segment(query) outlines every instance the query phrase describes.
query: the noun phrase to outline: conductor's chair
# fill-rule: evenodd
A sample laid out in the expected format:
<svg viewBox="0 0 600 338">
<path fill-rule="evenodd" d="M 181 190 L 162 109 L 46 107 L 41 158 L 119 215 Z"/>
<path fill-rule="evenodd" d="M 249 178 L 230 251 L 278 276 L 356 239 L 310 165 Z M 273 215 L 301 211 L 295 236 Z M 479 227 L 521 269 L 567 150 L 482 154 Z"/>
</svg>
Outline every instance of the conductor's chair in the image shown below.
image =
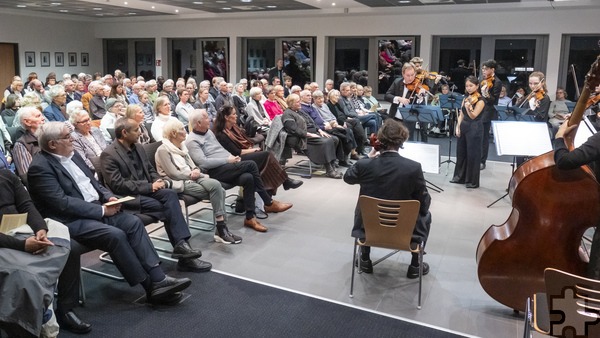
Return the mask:
<svg viewBox="0 0 600 338">
<path fill-rule="evenodd" d="M 600 281 L 586 278 L 548 267 L 544 273 L 546 291 L 535 294 L 527 300 L 524 337 L 531 338 L 531 328 L 542 334 L 554 337 L 600 337 Z"/>
<path fill-rule="evenodd" d="M 382 258 L 374 262 L 373 266 L 390 257 L 400 251 L 406 251 L 419 254 L 419 281 L 418 304 L 417 308 L 421 310 L 421 299 L 423 268 L 423 243 L 419 244 L 416 248 L 411 248 L 412 235 L 414 230 L 420 207 L 420 202 L 416 200 L 387 200 L 361 195 L 358 202 L 362 216 L 366 238 L 363 240 L 355 239 L 353 254 L 350 297 L 353 297 L 353 293 L 355 269 L 355 265 L 358 255 L 358 249 L 362 246 L 378 247 L 395 250 Z"/>
</svg>

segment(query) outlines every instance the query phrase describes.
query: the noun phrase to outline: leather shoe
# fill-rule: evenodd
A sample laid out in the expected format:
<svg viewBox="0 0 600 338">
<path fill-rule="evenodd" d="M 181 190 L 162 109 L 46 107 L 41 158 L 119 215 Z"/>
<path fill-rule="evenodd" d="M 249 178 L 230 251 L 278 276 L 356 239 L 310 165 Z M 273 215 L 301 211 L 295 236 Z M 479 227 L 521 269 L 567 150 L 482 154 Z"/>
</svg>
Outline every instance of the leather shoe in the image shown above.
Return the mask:
<svg viewBox="0 0 600 338">
<path fill-rule="evenodd" d="M 339 166 L 344 167 L 350 167 L 351 165 L 346 161 L 340 161 L 339 164 Z"/>
<path fill-rule="evenodd" d="M 168 296 L 158 299 L 147 298 L 147 302 L 156 305 L 174 305 L 176 304 L 182 299 L 183 295 L 181 292 L 176 292 Z"/>
<path fill-rule="evenodd" d="M 63 313 L 56 311 L 57 321 L 61 329 L 64 329 L 77 334 L 82 334 L 89 333 L 92 329 L 91 324 L 83 322 L 75 313 L 75 312 L 71 310 Z"/>
<path fill-rule="evenodd" d="M 188 278 L 174 278 L 167 275 L 162 281 L 158 282 L 153 282 L 151 286 L 150 290 L 147 291 L 147 298 L 149 302 L 161 302 L 172 298 L 172 295 L 176 293 L 185 289 L 191 285 L 191 280 Z"/>
<path fill-rule="evenodd" d="M 359 160 L 360 158 L 358 154 L 359 153 L 354 153 L 350 155 L 350 159 L 355 160 Z"/>
<path fill-rule="evenodd" d="M 462 181 L 458 178 L 457 177 L 453 178 L 451 181 L 450 179 L 450 183 L 460 184 L 464 184 L 464 181 Z"/>
<path fill-rule="evenodd" d="M 355 266 L 358 266 L 360 271 L 364 273 L 371 274 L 373 273 L 373 267 L 372 262 L 370 259 L 364 260 L 362 258 L 358 258 L 356 262 L 355 261 Z"/>
<path fill-rule="evenodd" d="M 244 226 L 251 228 L 258 232 L 267 232 L 268 228 L 264 226 L 254 217 L 251 219 L 245 219 L 244 222 Z"/>
<path fill-rule="evenodd" d="M 284 190 L 295 189 L 299 187 L 303 184 L 303 181 L 299 180 L 291 179 L 292 178 L 288 178 L 283 182 L 283 186 Z"/>
<path fill-rule="evenodd" d="M 339 172 L 335 170 L 331 170 L 326 172 L 325 176 L 328 177 L 336 179 L 340 179 L 342 178 L 342 174 Z"/>
<path fill-rule="evenodd" d="M 466 186 L 466 188 L 477 188 L 480 186 L 477 184 L 467 183 Z"/>
<path fill-rule="evenodd" d="M 485 163 L 481 163 L 480 166 L 480 170 L 484 170 L 486 168 L 486 164 Z"/>
<path fill-rule="evenodd" d="M 407 278 L 411 279 L 415 279 L 419 277 L 419 266 L 417 266 L 409 265 L 407 273 Z M 424 262 L 423 263 L 423 276 L 427 275 L 429 272 L 429 267 L 428 263 Z"/>
<path fill-rule="evenodd" d="M 196 258 L 197 259 L 179 259 L 177 266 L 177 271 L 188 272 L 207 272 L 211 270 L 213 264 L 201 260 Z"/>
<path fill-rule="evenodd" d="M 290 203 L 285 203 L 274 200 L 273 199 L 271 205 L 265 205 L 265 211 L 268 213 L 276 213 L 285 211 L 289 209 L 294 205 Z"/>
<path fill-rule="evenodd" d="M 202 254 L 200 250 L 192 249 L 190 245 L 187 241 L 183 240 L 178 244 L 174 247 L 173 252 L 171 256 L 172 258 L 183 259 L 187 259 L 198 258 L 202 256 Z"/>
</svg>

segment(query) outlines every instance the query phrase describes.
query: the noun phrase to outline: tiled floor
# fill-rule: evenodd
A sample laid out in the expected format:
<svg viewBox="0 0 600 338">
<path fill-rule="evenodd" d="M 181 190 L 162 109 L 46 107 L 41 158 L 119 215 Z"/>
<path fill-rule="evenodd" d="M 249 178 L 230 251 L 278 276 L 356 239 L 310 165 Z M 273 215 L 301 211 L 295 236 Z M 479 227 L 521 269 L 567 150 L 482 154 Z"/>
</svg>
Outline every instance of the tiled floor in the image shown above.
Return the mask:
<svg viewBox="0 0 600 338">
<path fill-rule="evenodd" d="M 440 174 L 425 174 L 427 179 L 445 190 L 440 193 L 431 192 L 433 222 L 425 259 L 431 265 L 431 272 L 424 278 L 422 310 L 416 310 L 417 281 L 405 279 L 409 254 L 399 254 L 375 267 L 373 275 L 356 275 L 354 298 L 349 298 L 353 238 L 349 236 L 359 187 L 347 185 L 341 180 L 319 177 L 304 180 L 304 185 L 296 190 L 280 191 L 275 199 L 294 203 L 294 207 L 285 213 L 269 215 L 262 223 L 270 229 L 267 233 L 258 233 L 242 227 L 242 216 L 230 216 L 228 223 L 231 230 L 245 238 L 241 245 L 223 245 L 212 242 L 212 233 L 206 232 L 195 233 L 191 243 L 203 250 L 203 258 L 212 262 L 216 270 L 354 305 L 363 307 L 476 336 L 497 338 L 522 336 L 522 316 L 515 316 L 512 310 L 496 302 L 483 291 L 477 280 L 475 254 L 480 237 L 491 224 L 503 224 L 511 210 L 510 199 L 505 198 L 489 209 L 485 206 L 504 194 L 511 174 L 510 164 L 501 162 L 488 162 L 487 170 L 482 171 L 481 188 L 468 190 L 463 186 L 449 183 L 454 164 L 441 166 Z M 387 251 L 374 248 L 372 258 L 382 257 Z"/>
</svg>

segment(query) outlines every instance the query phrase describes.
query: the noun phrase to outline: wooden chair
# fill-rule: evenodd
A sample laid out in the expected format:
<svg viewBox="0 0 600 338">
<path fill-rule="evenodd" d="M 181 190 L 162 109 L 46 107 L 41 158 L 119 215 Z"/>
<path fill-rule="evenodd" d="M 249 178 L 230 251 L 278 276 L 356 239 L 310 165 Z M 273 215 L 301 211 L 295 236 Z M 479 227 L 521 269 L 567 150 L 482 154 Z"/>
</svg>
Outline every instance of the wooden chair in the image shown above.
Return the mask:
<svg viewBox="0 0 600 338">
<path fill-rule="evenodd" d="M 353 254 L 350 297 L 353 297 L 353 293 L 355 269 L 355 263 L 357 260 L 359 246 L 366 246 L 377 247 L 396 250 L 373 263 L 373 266 L 390 257 L 400 251 L 406 251 L 419 254 L 419 283 L 418 304 L 417 308 L 421 310 L 421 300 L 423 268 L 423 243 L 419 244 L 416 248 L 411 248 L 412 235 L 414 230 L 420 207 L 420 202 L 416 200 L 387 200 L 361 195 L 359 198 L 359 206 L 361 211 L 365 232 L 365 241 L 355 239 Z"/>
<path fill-rule="evenodd" d="M 525 324 L 524 337 L 531 337 L 530 328 L 542 334 L 554 337 L 600 337 L 600 281 L 586 278 L 548 267 L 544 273 L 546 291 L 533 294 L 533 299 L 528 299 Z"/>
</svg>

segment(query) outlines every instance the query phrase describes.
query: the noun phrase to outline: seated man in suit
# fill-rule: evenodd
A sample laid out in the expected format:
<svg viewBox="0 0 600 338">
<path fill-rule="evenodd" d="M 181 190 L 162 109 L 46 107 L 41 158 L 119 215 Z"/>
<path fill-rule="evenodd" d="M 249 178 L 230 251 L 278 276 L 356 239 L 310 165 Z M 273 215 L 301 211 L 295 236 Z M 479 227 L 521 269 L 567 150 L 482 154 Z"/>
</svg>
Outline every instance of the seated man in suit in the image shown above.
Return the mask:
<svg viewBox="0 0 600 338">
<path fill-rule="evenodd" d="M 214 179 L 231 184 L 243 186 L 244 190 L 243 197 L 246 214 L 244 225 L 259 232 L 266 232 L 267 228 L 257 221 L 255 214 L 255 191 L 262 198 L 265 204 L 265 212 L 270 213 L 282 212 L 292 207 L 292 204 L 279 202 L 273 199 L 265 189 L 257 164 L 250 160 L 241 160 L 240 156 L 234 156 L 230 153 L 220 144 L 215 135 L 209 128 L 210 124 L 208 113 L 203 109 L 196 109 L 190 114 L 189 119 L 192 130 L 188 136 L 186 143 L 190 155 L 195 164 L 210 175 Z"/>
<path fill-rule="evenodd" d="M 63 223 L 68 227 L 71 238 L 88 247 L 109 252 L 117 267 L 131 286 L 141 284 L 146 291 L 148 302 L 172 304 L 181 298 L 180 291 L 188 287 L 192 282 L 186 278 L 177 279 L 165 275 L 159 264 L 159 258 L 145 229 L 143 224 L 139 218 L 131 214 L 120 212 L 120 204 L 112 205 L 103 205 L 104 203 L 118 200 L 113 193 L 99 184 L 79 154 L 74 151 L 70 131 L 64 122 L 51 122 L 42 126 L 37 135 L 42 152 L 35 156 L 28 173 L 31 196 L 42 215 L 52 218 Z"/>
<path fill-rule="evenodd" d="M 212 265 L 199 259 L 202 251 L 192 249 L 188 241 L 191 236 L 189 229 L 181 210 L 177 193 L 172 187 L 172 181 L 160 177 L 148 159 L 143 147 L 138 143 L 140 132 L 139 123 L 132 119 L 121 118 L 115 122 L 115 132 L 116 140 L 105 149 L 101 155 L 102 173 L 105 181 L 111 190 L 120 195 L 132 195 L 138 197 L 139 209 L 142 213 L 149 212 L 159 212 L 163 214 L 166 232 L 174 249 L 171 257 L 179 259 L 177 266 L 178 270 L 183 271 L 205 272 L 210 270 Z"/>
<path fill-rule="evenodd" d="M 28 193 L 17 176 L 5 169 L 0 169 L 0 220 L 5 215 L 27 213 L 26 224 L 10 230 L 5 233 L 0 232 L 0 291 L 2 298 L 0 305 L 0 328 L 8 333 L 9 337 L 41 337 L 55 336 L 58 332 L 58 326 L 51 316 L 54 291 L 57 279 L 61 276 L 59 287 L 60 298 L 68 298 L 73 292 L 76 299 L 78 295 L 78 287 L 71 290 L 61 287 L 71 282 L 62 277 L 71 277 L 61 272 L 68 261 L 70 247 L 68 230 L 64 225 L 50 219 L 44 220 L 33 204 Z M 59 300 L 57 311 L 62 317 L 66 313 L 73 313 L 71 308 L 65 309 Z M 79 279 L 79 265 L 75 265 L 76 272 L 75 279 Z M 89 330 L 91 326 L 85 326 Z"/>
<path fill-rule="evenodd" d="M 369 159 L 361 159 L 345 172 L 344 181 L 349 184 L 360 184 L 360 194 L 382 199 L 395 200 L 420 200 L 420 210 L 411 241 L 414 245 L 427 242 L 431 221 L 431 216 L 429 209 L 431 198 L 427 190 L 420 163 L 399 156 L 398 150 L 408 138 L 409 134 L 407 128 L 400 122 L 388 118 L 378 133 L 378 140 L 383 145 L 378 156 L 374 148 L 369 155 Z M 370 258 L 370 247 L 361 246 L 360 269 L 366 273 L 373 273 L 373 267 Z M 357 205 L 355 212 L 354 226 L 352 232 L 352 236 L 358 238 L 366 238 L 360 210 Z M 418 254 L 412 253 L 412 260 L 407 273 L 407 278 L 418 278 L 419 266 Z M 423 263 L 423 276 L 429 272 L 429 267 L 428 263 Z"/>
</svg>

